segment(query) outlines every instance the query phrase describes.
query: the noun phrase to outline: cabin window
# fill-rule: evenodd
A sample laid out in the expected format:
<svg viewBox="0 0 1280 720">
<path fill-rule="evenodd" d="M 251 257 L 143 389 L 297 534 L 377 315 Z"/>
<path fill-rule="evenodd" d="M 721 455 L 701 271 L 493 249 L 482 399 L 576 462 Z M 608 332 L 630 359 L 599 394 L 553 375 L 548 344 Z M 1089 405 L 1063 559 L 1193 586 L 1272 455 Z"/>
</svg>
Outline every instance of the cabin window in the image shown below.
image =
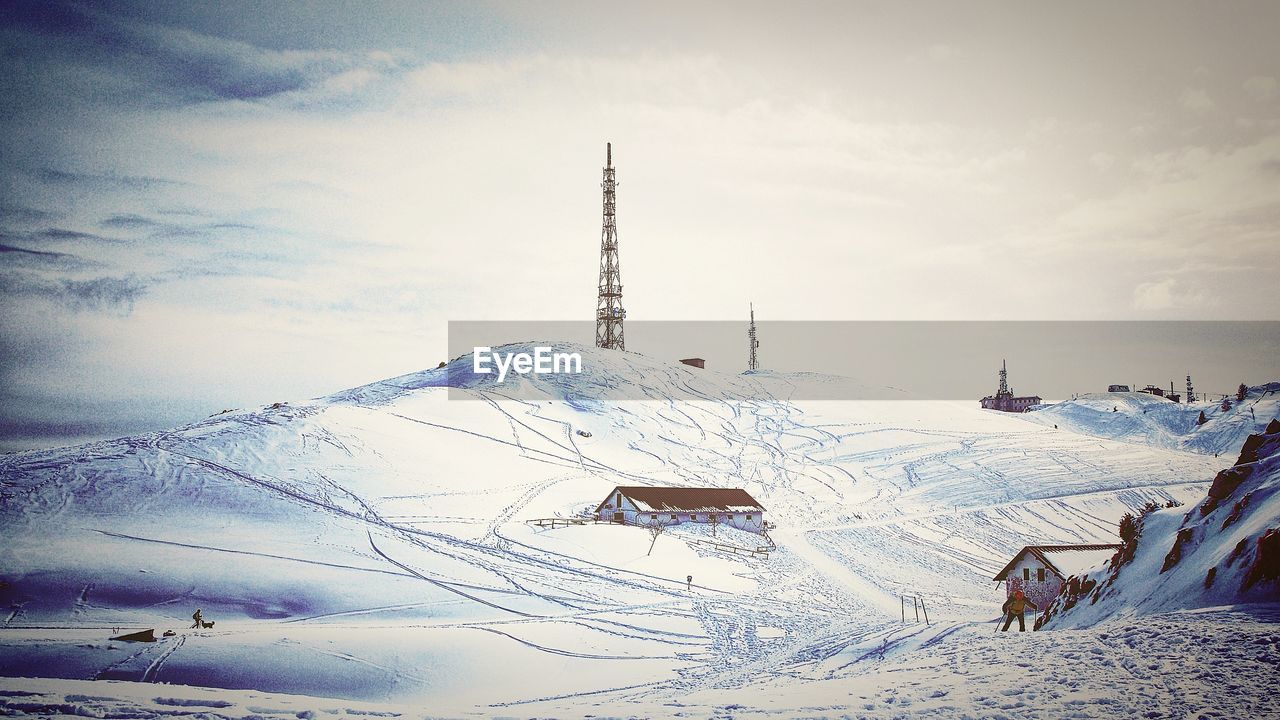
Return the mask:
<svg viewBox="0 0 1280 720">
<path fill-rule="evenodd" d="M 753 518 L 752 514 L 748 514 L 744 517 L 747 521 L 751 521 Z"/>
<path fill-rule="evenodd" d="M 617 505 L 620 509 L 622 506 L 622 494 L 618 492 L 617 497 Z"/>
<path fill-rule="evenodd" d="M 657 521 L 656 520 L 658 519 L 658 515 L 656 514 L 651 514 L 651 520 Z"/>
<path fill-rule="evenodd" d="M 733 514 L 729 514 L 726 516 L 726 520 L 728 521 L 732 521 L 734 517 Z"/>
<path fill-rule="evenodd" d="M 1037 568 L 1037 582 L 1045 582 L 1045 568 Z"/>
<path fill-rule="evenodd" d="M 1030 568 L 1023 568 L 1023 577 L 1024 581 L 1030 581 Z"/>
<path fill-rule="evenodd" d="M 697 515 L 695 514 L 690 514 L 688 519 L 692 522 L 696 522 L 697 520 Z"/>
</svg>

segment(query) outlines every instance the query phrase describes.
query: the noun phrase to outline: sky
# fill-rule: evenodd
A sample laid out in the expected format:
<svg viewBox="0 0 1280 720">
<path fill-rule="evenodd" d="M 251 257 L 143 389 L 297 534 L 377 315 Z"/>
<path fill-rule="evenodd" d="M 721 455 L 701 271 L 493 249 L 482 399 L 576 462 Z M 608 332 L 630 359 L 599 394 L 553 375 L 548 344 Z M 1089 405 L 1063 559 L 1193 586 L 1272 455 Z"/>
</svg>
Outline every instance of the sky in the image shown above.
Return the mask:
<svg viewBox="0 0 1280 720">
<path fill-rule="evenodd" d="M 0 4 L 0 451 L 173 427 L 225 409 L 310 397 L 435 365 L 446 357 L 448 321 L 590 320 L 594 309 L 600 233 L 600 170 L 610 141 L 618 178 L 618 232 L 627 317 L 646 320 L 741 320 L 750 301 L 761 320 L 1280 320 L 1280 241 L 1280 5 L 1265 2 L 899 3 L 285 3 L 17 2 Z"/>
</svg>

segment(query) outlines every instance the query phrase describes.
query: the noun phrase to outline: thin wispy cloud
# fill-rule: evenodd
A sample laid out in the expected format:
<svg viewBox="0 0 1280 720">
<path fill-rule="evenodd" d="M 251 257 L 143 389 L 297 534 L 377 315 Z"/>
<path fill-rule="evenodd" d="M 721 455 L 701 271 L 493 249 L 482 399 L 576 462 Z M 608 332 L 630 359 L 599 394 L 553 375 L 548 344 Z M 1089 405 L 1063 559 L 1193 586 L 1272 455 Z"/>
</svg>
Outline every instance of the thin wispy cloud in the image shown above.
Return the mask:
<svg viewBox="0 0 1280 720">
<path fill-rule="evenodd" d="M 51 259 L 58 259 L 71 257 L 64 253 L 35 250 L 0 244 L 0 253 L 19 253 L 28 256 Z"/>
<path fill-rule="evenodd" d="M 135 304 L 148 289 L 149 283 L 135 276 L 115 277 L 106 276 L 83 279 L 53 279 L 30 273 L 2 272 L 0 276 L 0 294 L 13 299 L 30 296 L 51 300 L 60 305 L 75 311 L 101 311 L 125 315 L 131 313 Z"/>
</svg>

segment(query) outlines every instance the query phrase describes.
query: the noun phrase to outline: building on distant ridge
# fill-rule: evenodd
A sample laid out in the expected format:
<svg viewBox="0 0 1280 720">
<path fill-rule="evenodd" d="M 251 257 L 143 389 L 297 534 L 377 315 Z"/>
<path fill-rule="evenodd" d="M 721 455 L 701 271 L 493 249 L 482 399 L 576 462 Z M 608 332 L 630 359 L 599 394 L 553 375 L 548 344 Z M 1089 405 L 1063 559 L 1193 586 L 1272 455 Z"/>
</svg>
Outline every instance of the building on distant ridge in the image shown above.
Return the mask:
<svg viewBox="0 0 1280 720">
<path fill-rule="evenodd" d="M 1148 385 L 1137 392 L 1144 393 L 1160 397 L 1165 397 L 1165 391 L 1160 387 L 1152 385 Z"/>
<path fill-rule="evenodd" d="M 1038 396 L 1015 396 L 1009 387 L 1007 381 L 1007 364 L 1002 359 L 1002 368 L 999 372 L 999 386 L 997 394 L 981 398 L 981 408 L 1007 412 L 1013 412 L 1018 413 L 1025 412 L 1031 407 L 1042 403 L 1042 398 Z"/>
</svg>

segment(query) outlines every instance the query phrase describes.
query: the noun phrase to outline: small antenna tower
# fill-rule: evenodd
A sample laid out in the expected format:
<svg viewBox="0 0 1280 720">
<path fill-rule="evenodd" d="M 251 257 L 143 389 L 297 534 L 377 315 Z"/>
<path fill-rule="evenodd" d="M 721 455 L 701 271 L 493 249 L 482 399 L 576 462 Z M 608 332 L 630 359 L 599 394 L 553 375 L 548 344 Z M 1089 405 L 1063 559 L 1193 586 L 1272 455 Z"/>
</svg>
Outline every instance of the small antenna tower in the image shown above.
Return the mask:
<svg viewBox="0 0 1280 720">
<path fill-rule="evenodd" d="M 1007 362 L 1002 358 L 1002 368 L 999 372 L 999 386 L 997 395 L 1012 395 L 1007 383 Z"/>
<path fill-rule="evenodd" d="M 1197 401 L 1192 382 L 1191 375 L 1186 375 L 1186 403 L 1190 404 Z"/>
<path fill-rule="evenodd" d="M 754 312 L 753 303 L 750 306 L 750 323 L 748 331 L 749 351 L 748 367 L 749 371 L 756 371 L 758 368 L 758 363 L 757 350 L 759 346 L 759 342 L 757 338 L 757 330 L 754 319 Z"/>
<path fill-rule="evenodd" d="M 598 290 L 596 344 L 598 348 L 625 350 L 623 322 L 625 318 L 625 311 L 622 305 L 622 289 L 615 221 L 615 193 L 616 185 L 615 172 L 611 160 L 611 143 L 607 143 L 606 164 L 603 170 L 603 220 Z"/>
</svg>

